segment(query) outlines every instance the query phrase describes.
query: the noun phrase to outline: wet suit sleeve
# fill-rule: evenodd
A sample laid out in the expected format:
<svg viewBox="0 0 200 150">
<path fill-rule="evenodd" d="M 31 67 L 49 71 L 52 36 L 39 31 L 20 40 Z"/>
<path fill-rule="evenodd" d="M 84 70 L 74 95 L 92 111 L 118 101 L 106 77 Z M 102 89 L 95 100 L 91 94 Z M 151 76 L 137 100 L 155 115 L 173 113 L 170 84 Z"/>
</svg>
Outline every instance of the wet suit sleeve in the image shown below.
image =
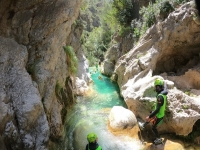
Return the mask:
<svg viewBox="0 0 200 150">
<path fill-rule="evenodd" d="M 153 111 L 149 116 L 149 118 L 151 118 L 155 116 L 159 111 L 161 106 L 164 104 L 164 100 L 162 96 L 158 96 L 157 99 L 157 105 L 156 110 Z"/>
</svg>

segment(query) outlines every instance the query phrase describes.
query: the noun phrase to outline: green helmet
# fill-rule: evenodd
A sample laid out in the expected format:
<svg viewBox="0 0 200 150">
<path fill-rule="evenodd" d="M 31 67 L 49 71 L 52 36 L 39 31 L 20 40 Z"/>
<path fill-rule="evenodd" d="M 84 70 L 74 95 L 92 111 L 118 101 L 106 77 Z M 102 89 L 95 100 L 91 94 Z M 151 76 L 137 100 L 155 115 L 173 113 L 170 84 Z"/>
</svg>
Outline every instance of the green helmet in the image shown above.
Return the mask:
<svg viewBox="0 0 200 150">
<path fill-rule="evenodd" d="M 87 135 L 87 139 L 89 143 L 93 142 L 97 139 L 97 135 L 94 133 L 90 133 Z"/>
<path fill-rule="evenodd" d="M 156 79 L 154 83 L 154 86 L 158 86 L 156 85 L 163 86 L 164 85 L 164 81 L 160 79 Z"/>
</svg>

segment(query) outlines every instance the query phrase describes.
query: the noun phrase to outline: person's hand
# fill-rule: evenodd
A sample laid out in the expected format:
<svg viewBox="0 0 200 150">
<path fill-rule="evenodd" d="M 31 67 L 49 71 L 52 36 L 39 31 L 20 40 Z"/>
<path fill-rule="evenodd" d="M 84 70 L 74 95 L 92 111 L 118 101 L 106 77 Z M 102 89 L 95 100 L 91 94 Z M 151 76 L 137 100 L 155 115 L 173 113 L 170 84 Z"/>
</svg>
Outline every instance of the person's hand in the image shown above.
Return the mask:
<svg viewBox="0 0 200 150">
<path fill-rule="evenodd" d="M 150 120 L 149 116 L 146 117 L 146 122 L 149 122 Z"/>
</svg>

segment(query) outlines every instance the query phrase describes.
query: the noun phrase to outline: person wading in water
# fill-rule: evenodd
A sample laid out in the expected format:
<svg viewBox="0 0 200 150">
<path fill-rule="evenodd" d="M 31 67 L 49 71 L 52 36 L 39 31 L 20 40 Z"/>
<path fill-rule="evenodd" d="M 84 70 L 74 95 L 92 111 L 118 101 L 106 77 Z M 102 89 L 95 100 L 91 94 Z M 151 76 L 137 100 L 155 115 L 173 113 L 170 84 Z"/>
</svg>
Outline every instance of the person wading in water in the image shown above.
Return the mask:
<svg viewBox="0 0 200 150">
<path fill-rule="evenodd" d="M 96 134 L 94 133 L 90 133 L 87 135 L 87 139 L 89 143 L 86 145 L 86 149 L 84 150 L 102 150 L 101 146 L 99 146 L 97 142 L 98 140 L 98 138 Z"/>
</svg>

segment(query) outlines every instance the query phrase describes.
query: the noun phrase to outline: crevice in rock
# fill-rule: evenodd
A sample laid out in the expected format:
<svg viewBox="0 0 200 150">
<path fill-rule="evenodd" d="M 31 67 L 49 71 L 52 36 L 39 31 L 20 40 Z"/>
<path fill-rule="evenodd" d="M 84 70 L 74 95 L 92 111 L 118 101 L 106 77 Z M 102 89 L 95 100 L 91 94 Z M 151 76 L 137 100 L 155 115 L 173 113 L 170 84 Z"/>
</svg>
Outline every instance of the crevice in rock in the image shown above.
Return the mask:
<svg viewBox="0 0 200 150">
<path fill-rule="evenodd" d="M 200 76 L 200 70 L 198 66 L 199 66 L 200 62 L 200 56 L 199 49 L 200 45 L 196 44 L 198 45 L 185 46 L 175 49 L 172 50 L 170 49 L 164 53 L 159 56 L 157 60 L 155 69 L 153 73 L 153 75 L 162 75 L 165 79 L 169 79 L 172 80 L 179 89 L 188 90 L 195 89 L 200 90 L 200 78 L 199 80 L 198 73 Z"/>
<path fill-rule="evenodd" d="M 15 14 L 14 10 L 10 10 L 9 12 L 9 16 L 8 16 L 7 20 L 9 20 L 13 18 Z"/>
<path fill-rule="evenodd" d="M 197 144 L 200 144 L 199 142 L 200 136 L 200 119 L 196 121 L 193 127 L 193 129 L 191 133 L 186 136 L 177 136 L 177 138 L 179 138 L 184 141 L 187 142 L 193 142 Z"/>
<path fill-rule="evenodd" d="M 192 48 L 193 47 L 181 47 L 177 50 L 168 50 L 172 52 L 170 52 L 166 54 L 162 54 L 158 59 L 157 62 L 156 67 L 153 74 L 156 75 L 156 74 L 160 74 L 165 72 L 169 74 L 170 76 L 171 72 L 173 72 L 177 75 L 183 75 L 185 72 L 186 71 L 193 66 L 194 66 L 200 62 L 199 49 L 200 45 L 196 45 L 196 46 Z"/>
</svg>

